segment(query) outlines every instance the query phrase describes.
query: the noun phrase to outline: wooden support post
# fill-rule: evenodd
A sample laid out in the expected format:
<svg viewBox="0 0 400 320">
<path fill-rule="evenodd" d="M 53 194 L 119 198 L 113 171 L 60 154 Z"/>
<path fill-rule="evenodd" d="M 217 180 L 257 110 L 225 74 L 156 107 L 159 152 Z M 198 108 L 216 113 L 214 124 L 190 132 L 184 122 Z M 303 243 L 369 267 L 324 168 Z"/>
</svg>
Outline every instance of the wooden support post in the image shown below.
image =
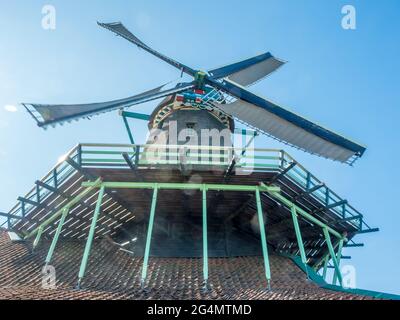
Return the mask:
<svg viewBox="0 0 400 320">
<path fill-rule="evenodd" d="M 329 259 L 329 255 L 325 255 L 327 256 L 324 259 L 323 274 L 322 276 L 325 281 L 326 279 L 327 271 Z"/>
<path fill-rule="evenodd" d="M 43 231 L 43 226 L 39 227 L 36 237 L 33 243 L 33 249 L 31 250 L 35 250 L 35 249 L 38 245 L 40 241 Z"/>
<path fill-rule="evenodd" d="M 66 206 L 63 210 L 62 215 L 59 222 L 54 236 L 50 247 L 45 261 L 46 265 L 50 263 L 56 246 L 58 241 L 59 236 L 61 232 L 65 219 L 69 212 L 69 208 L 67 207 Z"/>
<path fill-rule="evenodd" d="M 340 269 L 340 261 L 342 257 L 342 250 L 344 242 L 342 238 L 339 242 L 339 244 L 337 252 L 337 262 Z M 335 270 L 333 278 L 333 283 L 331 284 L 336 285 L 337 280 L 338 276 L 338 274 L 336 270 Z"/>
<path fill-rule="evenodd" d="M 141 277 L 141 284 L 143 288 L 147 275 L 148 263 L 150 251 L 151 243 L 152 232 L 154 223 L 155 211 L 157 202 L 158 186 L 156 183 L 153 190 L 153 195 L 152 200 L 148 227 L 147 234 L 145 249 L 144 258 Z"/>
<path fill-rule="evenodd" d="M 140 147 L 138 144 L 135 148 L 135 166 L 136 168 L 139 164 L 140 148 Z"/>
<path fill-rule="evenodd" d="M 264 260 L 265 274 L 267 281 L 269 290 L 270 288 L 270 284 L 271 276 L 269 260 L 267 244 L 263 214 L 261 203 L 260 194 L 259 188 L 257 187 L 255 192 L 256 194 L 256 199 L 258 216 L 258 220 L 260 231 L 262 249 Z"/>
<path fill-rule="evenodd" d="M 125 127 L 127 131 L 130 143 L 133 144 L 135 144 L 130 128 L 129 124 L 126 117 L 123 115 L 122 115 Z"/>
<path fill-rule="evenodd" d="M 340 270 L 339 265 L 337 261 L 333 246 L 331 240 L 328 229 L 325 227 L 324 226 L 323 231 L 325 237 L 329 252 L 330 255 L 338 277 L 340 285 L 342 286 L 342 276 Z"/>
<path fill-rule="evenodd" d="M 297 240 L 298 245 L 300 252 L 302 262 L 306 265 L 307 261 L 303 242 L 302 238 L 299 224 L 297 214 L 296 209 L 293 205 L 291 208 L 291 212 L 294 226 Z"/>
<path fill-rule="evenodd" d="M 207 191 L 206 186 L 204 186 L 202 192 L 202 203 L 203 223 L 203 272 L 204 278 L 205 288 L 207 288 L 208 276 L 208 249 L 207 228 Z"/>
<path fill-rule="evenodd" d="M 78 282 L 77 286 L 79 290 L 80 288 L 81 282 L 85 274 L 87 264 L 90 253 L 92 242 L 94 237 L 97 220 L 99 215 L 105 188 L 103 185 L 102 185 L 99 191 L 98 197 L 94 213 L 92 219 L 91 227 L 90 228 L 89 233 L 84 252 L 80 268 L 78 278 Z"/>
</svg>

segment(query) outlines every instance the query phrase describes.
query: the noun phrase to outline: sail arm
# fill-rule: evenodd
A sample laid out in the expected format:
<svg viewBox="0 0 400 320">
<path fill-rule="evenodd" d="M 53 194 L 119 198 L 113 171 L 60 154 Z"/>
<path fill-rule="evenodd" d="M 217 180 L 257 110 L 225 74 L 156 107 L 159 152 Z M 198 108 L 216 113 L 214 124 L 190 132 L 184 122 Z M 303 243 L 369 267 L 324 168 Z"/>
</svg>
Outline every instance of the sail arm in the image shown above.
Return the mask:
<svg viewBox="0 0 400 320">
<path fill-rule="evenodd" d="M 220 68 L 214 69 L 209 71 L 209 74 L 215 79 L 227 78 L 230 80 L 243 86 L 248 86 L 253 84 L 261 80 L 275 71 L 282 66 L 285 62 L 281 60 L 276 58 L 271 54 L 272 53 L 267 52 L 266 53 L 241 61 L 236 63 L 230 64 Z"/>
<path fill-rule="evenodd" d="M 109 23 L 104 23 L 98 22 L 98 25 L 120 36 L 144 50 L 162 60 L 180 70 L 192 76 L 194 76 L 196 72 L 195 70 L 179 62 L 164 55 L 150 47 L 143 42 L 130 32 L 123 24 L 119 22 Z"/>
<path fill-rule="evenodd" d="M 83 104 L 58 105 L 42 104 L 23 103 L 24 106 L 36 121 L 39 127 L 46 127 L 49 125 L 61 124 L 67 121 L 76 120 L 82 118 L 87 118 L 102 113 L 114 110 L 127 108 L 132 106 L 161 98 L 187 90 L 194 86 L 192 83 L 182 83 L 171 89 L 161 90 L 165 85 L 156 88 L 130 97 L 106 102 Z"/>
<path fill-rule="evenodd" d="M 285 143 L 289 144 L 309 153 L 319 155 L 334 160 L 346 163 L 351 163 L 354 158 L 361 157 L 367 148 L 323 127 L 315 123 L 261 97 L 250 92 L 244 88 L 230 81 L 225 80 L 221 82 L 209 79 L 209 82 L 216 88 L 237 99 L 234 103 L 219 106 L 224 112 L 249 125 Z"/>
</svg>

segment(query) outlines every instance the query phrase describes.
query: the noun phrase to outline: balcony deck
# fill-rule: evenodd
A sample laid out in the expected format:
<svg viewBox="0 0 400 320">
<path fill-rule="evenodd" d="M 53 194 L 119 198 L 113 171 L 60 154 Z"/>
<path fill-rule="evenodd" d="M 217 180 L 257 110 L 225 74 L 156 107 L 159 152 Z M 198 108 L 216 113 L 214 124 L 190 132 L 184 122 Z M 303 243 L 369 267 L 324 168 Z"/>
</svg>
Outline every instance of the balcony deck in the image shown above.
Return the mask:
<svg viewBox="0 0 400 320">
<path fill-rule="evenodd" d="M 352 239 L 358 233 L 373 231 L 364 221 L 363 215 L 319 180 L 284 151 L 271 149 L 246 149 L 199 147 L 192 146 L 183 153 L 178 149 L 170 148 L 154 153 L 154 146 L 115 144 L 79 144 L 66 155 L 64 161 L 60 162 L 23 197 L 19 197 L 17 204 L 8 212 L 6 223 L 9 229 L 23 237 L 61 208 L 76 195 L 83 191 L 82 182 L 101 177 L 103 181 L 133 182 L 205 183 L 254 186 L 263 183 L 279 186 L 283 196 L 311 215 L 341 234 L 345 233 L 350 245 L 355 244 Z M 249 248 L 258 236 L 254 231 L 253 219 L 257 211 L 252 192 L 224 192 L 212 191 L 208 193 L 210 234 L 216 233 L 210 246 L 211 256 L 237 256 L 249 254 L 238 249 L 236 236 L 220 241 L 227 234 L 219 234 L 220 226 L 230 220 L 242 236 L 248 237 Z M 137 233 L 137 245 L 139 254 L 145 238 L 144 227 L 151 205 L 151 191 L 140 189 L 108 189 L 103 199 L 102 213 L 96 231 L 96 237 L 108 236 L 119 239 L 133 230 Z M 199 236 L 194 230 L 201 228 L 201 192 L 185 192 L 178 190 L 161 190 L 157 210 L 158 227 L 165 230 L 169 226 L 162 223 L 177 221 L 189 213 L 186 223 L 192 229 L 189 236 L 193 241 L 181 250 L 187 256 L 201 256 L 201 241 L 194 241 Z M 266 219 L 267 241 L 273 251 L 295 255 L 299 251 L 294 231 L 290 210 L 266 193 L 262 193 L 262 204 Z M 93 190 L 74 206 L 65 222 L 61 237 L 75 239 L 86 239 L 98 192 Z M 318 265 L 327 250 L 322 230 L 305 219 L 299 220 L 307 256 L 311 265 Z M 172 249 L 160 234 L 159 245 L 152 248 L 153 256 Z M 56 220 L 43 231 L 44 237 L 53 237 L 57 224 Z M 252 250 L 255 255 L 260 253 L 259 245 Z M 131 160 L 126 161 L 124 154 Z"/>
</svg>

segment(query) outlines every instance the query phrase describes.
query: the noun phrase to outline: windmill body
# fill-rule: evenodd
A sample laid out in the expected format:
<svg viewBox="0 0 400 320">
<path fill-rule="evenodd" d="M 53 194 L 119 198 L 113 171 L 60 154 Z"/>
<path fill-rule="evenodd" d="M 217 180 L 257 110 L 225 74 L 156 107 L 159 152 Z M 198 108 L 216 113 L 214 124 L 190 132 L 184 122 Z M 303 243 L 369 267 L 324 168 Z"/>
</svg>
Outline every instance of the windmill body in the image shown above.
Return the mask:
<svg viewBox="0 0 400 320">
<path fill-rule="evenodd" d="M 158 105 L 151 115 L 148 125 L 150 131 L 158 129 L 164 132 L 172 131 L 168 135 L 167 144 L 200 144 L 206 146 L 223 146 L 232 147 L 232 139 L 230 136 L 234 130 L 234 123 L 233 119 L 217 109 L 212 107 L 212 103 L 216 97 L 208 97 L 213 93 L 212 88 L 208 88 L 200 89 L 196 89 L 168 97 Z M 227 142 L 211 141 L 211 136 L 208 140 L 205 136 L 206 132 L 213 130 L 220 132 L 225 130 L 230 134 L 225 134 Z M 168 129 L 175 126 L 174 131 Z M 196 139 L 189 139 L 194 137 Z"/>
</svg>

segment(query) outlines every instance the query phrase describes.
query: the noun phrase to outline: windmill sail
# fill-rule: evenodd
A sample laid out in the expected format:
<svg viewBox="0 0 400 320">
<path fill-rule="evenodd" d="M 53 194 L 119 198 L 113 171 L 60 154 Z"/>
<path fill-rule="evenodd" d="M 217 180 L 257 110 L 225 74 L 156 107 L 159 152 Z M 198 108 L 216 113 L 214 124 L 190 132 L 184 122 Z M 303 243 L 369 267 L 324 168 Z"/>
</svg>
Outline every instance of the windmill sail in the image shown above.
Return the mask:
<svg viewBox="0 0 400 320">
<path fill-rule="evenodd" d="M 183 83 L 178 85 L 174 88 L 162 91 L 161 90 L 165 85 L 156 88 L 127 98 L 112 101 L 96 103 L 82 104 L 57 105 L 41 104 L 29 104 L 25 103 L 23 104 L 37 122 L 39 126 L 45 126 L 71 120 L 92 116 L 100 113 L 107 112 L 117 109 L 130 107 L 131 106 L 142 103 L 160 98 L 189 89 L 193 86 L 191 83 Z"/>
<path fill-rule="evenodd" d="M 123 24 L 119 22 L 109 23 L 102 23 L 98 22 L 98 25 L 113 32 L 114 33 L 122 37 L 153 55 L 173 66 L 188 74 L 193 76 L 196 72 L 195 70 L 162 54 L 148 46 L 140 40 L 127 29 Z"/>
<path fill-rule="evenodd" d="M 349 163 L 353 161 L 355 157 L 361 157 L 365 150 L 364 147 L 310 121 L 296 114 L 250 92 L 243 88 L 229 81 L 225 81 L 222 83 L 215 81 L 213 85 L 238 99 L 237 101 L 229 104 L 217 104 L 218 108 L 237 119 L 242 121 L 276 139 L 310 153 L 341 162 Z"/>
<path fill-rule="evenodd" d="M 284 108 L 248 91 L 245 87 L 251 85 L 267 76 L 282 66 L 284 62 L 276 58 L 268 52 L 242 61 L 211 70 L 207 73 L 193 69 L 151 48 L 128 30 L 122 23 L 97 23 L 102 27 L 109 30 L 178 69 L 194 77 L 194 81 L 190 83 L 179 84 L 173 89 L 161 91 L 162 86 L 144 93 L 127 98 L 108 102 L 90 104 L 62 105 L 23 104 L 36 120 L 39 126 L 51 125 L 65 121 L 91 116 L 100 113 L 131 106 L 189 90 L 194 88 L 202 92 L 205 86 L 211 87 L 218 91 L 236 99 L 234 103 L 220 104 L 212 100 L 208 102 L 227 114 L 241 121 L 278 140 L 310 153 L 342 162 L 351 163 L 365 152 L 365 147 L 308 120 Z"/>
<path fill-rule="evenodd" d="M 285 62 L 281 60 L 274 57 L 271 53 L 268 52 L 236 63 L 227 65 L 223 67 L 215 69 L 209 71 L 209 74 L 213 77 L 217 79 L 223 78 L 227 78 L 230 80 L 243 86 L 248 86 L 253 84 L 261 80 L 281 67 Z"/>
</svg>

